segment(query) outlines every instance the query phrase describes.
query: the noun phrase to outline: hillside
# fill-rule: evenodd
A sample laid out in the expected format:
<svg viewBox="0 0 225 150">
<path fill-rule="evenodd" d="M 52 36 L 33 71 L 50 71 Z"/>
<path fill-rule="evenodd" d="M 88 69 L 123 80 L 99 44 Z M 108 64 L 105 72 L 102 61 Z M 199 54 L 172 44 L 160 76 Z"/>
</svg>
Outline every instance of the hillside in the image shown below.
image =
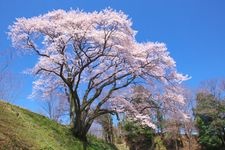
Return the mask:
<svg viewBox="0 0 225 150">
<path fill-rule="evenodd" d="M 52 121 L 47 118 L 43 116 L 29 111 L 13 105 L 0 101 L 0 150 L 10 149 L 17 150 L 15 149 L 34 150 L 83 150 L 82 144 L 80 141 L 72 136 L 69 128 Z M 102 149 L 113 150 L 117 149 L 115 147 L 93 137 L 89 137 L 90 144 L 88 146 L 88 150 L 100 150 Z"/>
</svg>

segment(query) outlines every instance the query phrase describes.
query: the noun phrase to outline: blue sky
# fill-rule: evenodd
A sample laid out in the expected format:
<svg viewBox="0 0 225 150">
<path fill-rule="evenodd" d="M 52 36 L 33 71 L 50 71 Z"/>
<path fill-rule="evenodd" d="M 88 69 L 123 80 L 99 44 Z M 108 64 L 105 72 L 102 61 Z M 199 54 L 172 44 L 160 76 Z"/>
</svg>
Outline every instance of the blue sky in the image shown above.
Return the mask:
<svg viewBox="0 0 225 150">
<path fill-rule="evenodd" d="M 101 10 L 107 7 L 110 7 L 117 10 L 122 10 L 132 18 L 133 24 L 133 28 L 138 31 L 137 38 L 138 41 L 157 41 L 166 43 L 171 55 L 177 63 L 178 71 L 189 75 L 193 78 L 185 83 L 192 88 L 197 87 L 202 80 L 225 77 L 225 23 L 225 0 L 141 0 L 67 0 L 0 0 L 0 50 L 12 49 L 10 41 L 7 37 L 8 26 L 14 22 L 16 18 L 23 17 L 30 17 L 39 15 L 55 9 L 64 9 L 66 10 L 78 8 L 87 11 Z M 11 70 L 16 74 L 23 79 L 23 86 L 19 95 L 15 100 L 15 103 L 19 105 L 30 109 L 34 111 L 39 111 L 36 101 L 27 100 L 27 96 L 31 93 L 32 87 L 32 77 L 21 74 L 25 69 L 33 66 L 36 61 L 33 56 L 16 56 L 11 64 Z"/>
</svg>

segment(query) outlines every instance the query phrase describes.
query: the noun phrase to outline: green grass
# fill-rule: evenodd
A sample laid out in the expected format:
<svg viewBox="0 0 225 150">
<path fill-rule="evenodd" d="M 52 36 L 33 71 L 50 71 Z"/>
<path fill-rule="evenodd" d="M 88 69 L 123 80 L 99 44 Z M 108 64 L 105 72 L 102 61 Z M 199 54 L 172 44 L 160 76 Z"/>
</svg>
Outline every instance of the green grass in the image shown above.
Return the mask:
<svg viewBox="0 0 225 150">
<path fill-rule="evenodd" d="M 29 111 L 2 101 L 0 101 L 0 150 L 10 149 L 17 150 L 15 149 L 34 150 L 83 150 L 83 144 L 71 134 L 70 129 L 66 126 L 61 125 L 43 116 Z M 108 144 L 101 140 L 97 139 L 94 137 L 89 137 L 89 144 L 87 148 L 89 150 L 115 150 L 116 148 L 115 146 Z"/>
</svg>

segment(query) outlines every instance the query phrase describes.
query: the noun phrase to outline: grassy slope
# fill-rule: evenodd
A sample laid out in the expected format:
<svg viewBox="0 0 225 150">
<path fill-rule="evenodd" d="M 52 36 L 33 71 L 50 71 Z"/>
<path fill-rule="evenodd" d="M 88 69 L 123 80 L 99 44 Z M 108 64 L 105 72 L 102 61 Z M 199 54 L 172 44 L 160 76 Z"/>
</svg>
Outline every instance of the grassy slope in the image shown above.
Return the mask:
<svg viewBox="0 0 225 150">
<path fill-rule="evenodd" d="M 0 149 L 22 149 L 37 150 L 41 149 L 52 150 L 82 150 L 82 143 L 71 135 L 69 128 L 68 128 L 48 119 L 45 117 L 40 115 L 7 103 L 0 101 Z M 110 150 L 117 149 L 112 146 L 103 142 L 92 137 L 89 138 L 90 143 L 87 150 L 98 150 L 105 149 Z"/>
</svg>

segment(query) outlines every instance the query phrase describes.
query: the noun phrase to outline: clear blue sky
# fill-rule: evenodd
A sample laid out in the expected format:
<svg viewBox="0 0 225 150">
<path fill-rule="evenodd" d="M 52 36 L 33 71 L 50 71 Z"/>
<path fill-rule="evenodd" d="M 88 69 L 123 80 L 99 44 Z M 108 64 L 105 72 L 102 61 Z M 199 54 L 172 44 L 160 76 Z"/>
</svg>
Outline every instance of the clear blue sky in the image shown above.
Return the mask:
<svg viewBox="0 0 225 150">
<path fill-rule="evenodd" d="M 192 79 L 185 83 L 189 86 L 194 87 L 198 86 L 200 81 L 213 78 L 225 77 L 225 0 L 0 0 L 0 50 L 9 49 L 11 45 L 6 33 L 8 30 L 8 26 L 12 24 L 17 17 L 30 17 L 45 13 L 55 9 L 64 9 L 66 10 L 79 8 L 85 11 L 89 11 L 100 10 L 109 7 L 118 10 L 124 11 L 133 21 L 133 29 L 138 30 L 137 39 L 139 41 L 154 41 L 165 42 L 172 56 L 177 63 L 178 71 L 192 76 Z M 12 71 L 23 79 L 23 88 L 21 91 L 20 96 L 16 98 L 15 103 L 19 105 L 30 109 L 34 111 L 38 111 L 37 103 L 26 98 L 31 93 L 32 87 L 32 77 L 21 74 L 24 69 L 31 67 L 35 64 L 35 59 L 31 56 L 14 58 L 11 67 Z"/>
</svg>

